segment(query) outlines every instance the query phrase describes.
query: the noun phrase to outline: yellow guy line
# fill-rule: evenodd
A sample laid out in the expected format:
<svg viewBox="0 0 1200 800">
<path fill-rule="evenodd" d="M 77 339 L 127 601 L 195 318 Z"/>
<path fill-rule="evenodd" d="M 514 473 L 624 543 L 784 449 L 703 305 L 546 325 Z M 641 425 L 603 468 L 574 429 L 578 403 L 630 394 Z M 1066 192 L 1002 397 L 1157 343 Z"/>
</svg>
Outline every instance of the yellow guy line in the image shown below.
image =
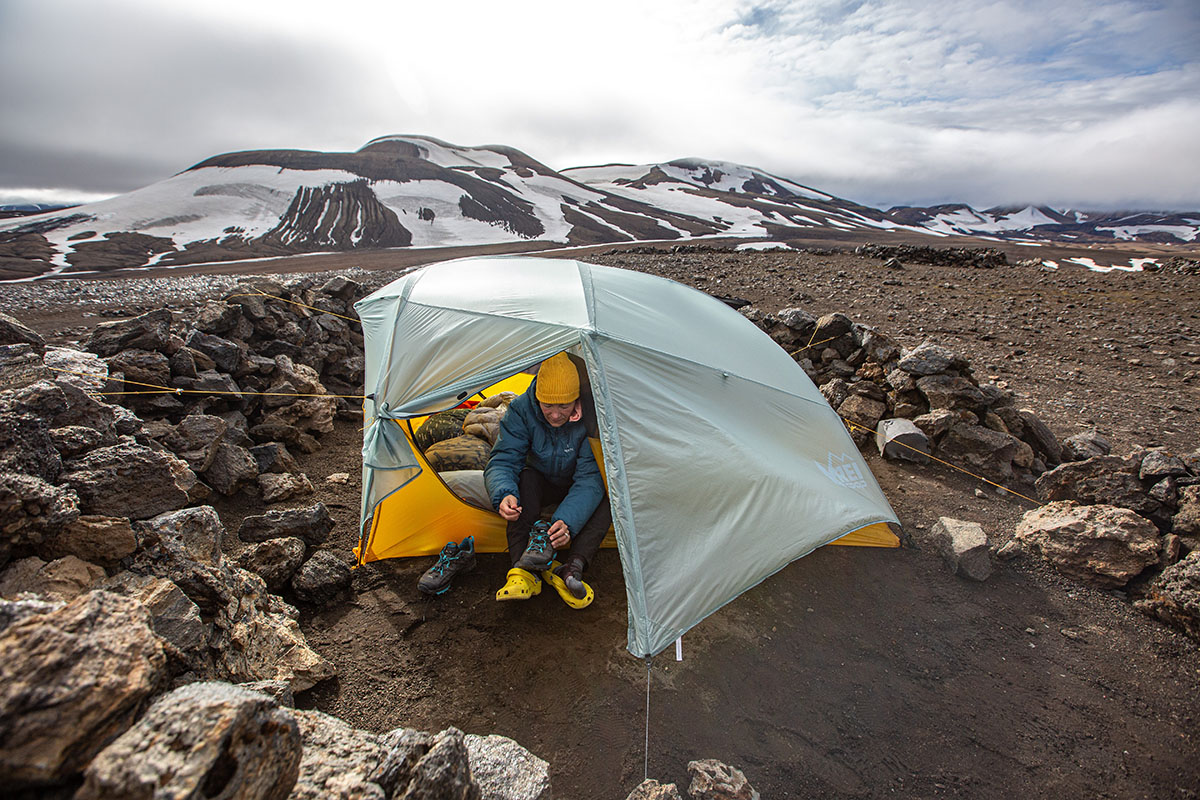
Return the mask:
<svg viewBox="0 0 1200 800">
<path fill-rule="evenodd" d="M 949 462 L 938 458 L 924 451 L 901 442 L 894 440 L 889 443 L 907 448 L 951 469 L 961 472 L 1004 491 L 1022 498 L 1038 506 L 1043 506 L 1044 504 L 1021 493 L 1001 485 Z M 842 417 L 846 425 L 851 428 L 855 428 L 866 433 L 877 436 L 876 432 L 846 418 Z"/>
<path fill-rule="evenodd" d="M 278 300 L 319 312 L 341 318 L 356 323 L 361 324 L 361 320 L 338 314 L 334 312 L 322 309 L 280 297 L 270 295 L 257 289 L 255 293 L 245 293 L 229 295 L 226 298 L 239 297 L 257 297 L 259 296 Z"/>
<path fill-rule="evenodd" d="M 811 337 L 810 338 L 810 343 L 790 353 L 789 356 L 792 357 L 810 348 L 832 341 L 838 337 L 831 337 L 812 344 Z M 813 334 L 815 337 L 815 329 Z"/>
<path fill-rule="evenodd" d="M 330 397 L 352 399 L 367 399 L 364 395 L 342 395 L 326 393 L 301 393 L 238 391 L 191 389 L 168 387 L 155 384 L 128 380 L 123 380 L 127 384 L 150 387 L 150 390 L 140 391 L 111 391 L 91 390 L 93 394 L 104 395 L 172 394 L 192 394 L 270 396 L 305 397 Z M 101 381 L 107 381 L 110 376 L 104 375 L 80 372 L 51 367 L 50 369 L 60 372 L 95 379 Z"/>
</svg>

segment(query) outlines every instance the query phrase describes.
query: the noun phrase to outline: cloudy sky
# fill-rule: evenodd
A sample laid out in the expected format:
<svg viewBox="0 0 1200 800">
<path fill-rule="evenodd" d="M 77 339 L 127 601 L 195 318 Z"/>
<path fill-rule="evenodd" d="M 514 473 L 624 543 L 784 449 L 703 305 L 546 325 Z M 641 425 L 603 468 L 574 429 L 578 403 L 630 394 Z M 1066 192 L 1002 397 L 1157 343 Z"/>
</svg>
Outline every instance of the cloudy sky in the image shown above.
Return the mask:
<svg viewBox="0 0 1200 800">
<path fill-rule="evenodd" d="M 846 198 L 878 206 L 962 201 L 980 208 L 1025 201 L 1077 208 L 1200 209 L 1200 2 L 1196 0 L 864 0 L 606 0 L 602 3 L 526 0 L 433 2 L 340 0 L 0 0 L 0 202 L 96 199 L 156 182 L 220 152 L 269 148 L 352 151 L 381 134 L 424 134 L 462 145 L 506 144 L 556 169 L 613 162 L 648 163 L 692 156 L 748 164 Z"/>
</svg>

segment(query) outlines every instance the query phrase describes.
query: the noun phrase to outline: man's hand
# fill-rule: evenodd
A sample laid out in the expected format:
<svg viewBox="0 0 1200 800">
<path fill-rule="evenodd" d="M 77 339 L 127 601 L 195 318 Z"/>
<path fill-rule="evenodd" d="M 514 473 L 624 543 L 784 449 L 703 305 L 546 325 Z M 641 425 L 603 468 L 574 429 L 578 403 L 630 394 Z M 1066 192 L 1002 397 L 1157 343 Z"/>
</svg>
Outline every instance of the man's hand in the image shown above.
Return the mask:
<svg viewBox="0 0 1200 800">
<path fill-rule="evenodd" d="M 556 520 L 548 530 L 548 535 L 552 546 L 556 549 L 560 549 L 566 546 L 571 540 L 571 535 L 568 526 L 561 520 Z"/>
<path fill-rule="evenodd" d="M 506 495 L 501 501 L 497 509 L 500 516 L 507 521 L 516 521 L 519 517 L 522 509 L 517 498 L 512 495 Z"/>
</svg>

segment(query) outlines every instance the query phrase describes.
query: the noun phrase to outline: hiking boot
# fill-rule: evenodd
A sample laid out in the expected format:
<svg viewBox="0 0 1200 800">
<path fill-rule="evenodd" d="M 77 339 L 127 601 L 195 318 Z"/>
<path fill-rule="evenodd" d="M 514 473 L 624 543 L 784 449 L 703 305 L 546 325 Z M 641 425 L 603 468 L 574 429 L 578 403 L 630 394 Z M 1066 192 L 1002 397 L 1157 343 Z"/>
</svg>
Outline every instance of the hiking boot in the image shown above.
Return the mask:
<svg viewBox="0 0 1200 800">
<path fill-rule="evenodd" d="M 576 556 L 570 558 L 567 562 L 555 570 L 555 574 L 562 579 L 568 591 L 577 599 L 582 600 L 586 594 L 586 588 L 582 578 L 584 564 L 581 557 Z"/>
<path fill-rule="evenodd" d="M 423 593 L 429 595 L 439 595 L 450 589 L 453 578 L 474 568 L 476 564 L 473 536 L 468 536 L 460 543 L 450 542 L 443 547 L 435 564 L 420 577 L 417 588 Z"/>
<path fill-rule="evenodd" d="M 514 566 L 533 572 L 539 572 L 548 568 L 556 553 L 550 542 L 548 534 L 549 524 L 544 521 L 540 520 L 535 522 L 530 532 L 529 541 L 525 550 Z"/>
</svg>

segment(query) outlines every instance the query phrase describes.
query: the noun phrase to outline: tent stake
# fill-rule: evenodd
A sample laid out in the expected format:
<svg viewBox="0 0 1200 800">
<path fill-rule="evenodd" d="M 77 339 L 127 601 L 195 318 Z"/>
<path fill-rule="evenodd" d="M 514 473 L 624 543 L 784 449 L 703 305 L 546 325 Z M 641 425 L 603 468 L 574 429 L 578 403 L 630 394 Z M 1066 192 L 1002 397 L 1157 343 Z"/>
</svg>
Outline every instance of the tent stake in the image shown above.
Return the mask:
<svg viewBox="0 0 1200 800">
<path fill-rule="evenodd" d="M 645 722 L 644 776 L 644 781 L 648 779 L 649 730 L 650 714 L 650 690 L 651 666 L 652 656 L 648 653 L 645 657 L 646 669 L 646 699 Z"/>
</svg>

